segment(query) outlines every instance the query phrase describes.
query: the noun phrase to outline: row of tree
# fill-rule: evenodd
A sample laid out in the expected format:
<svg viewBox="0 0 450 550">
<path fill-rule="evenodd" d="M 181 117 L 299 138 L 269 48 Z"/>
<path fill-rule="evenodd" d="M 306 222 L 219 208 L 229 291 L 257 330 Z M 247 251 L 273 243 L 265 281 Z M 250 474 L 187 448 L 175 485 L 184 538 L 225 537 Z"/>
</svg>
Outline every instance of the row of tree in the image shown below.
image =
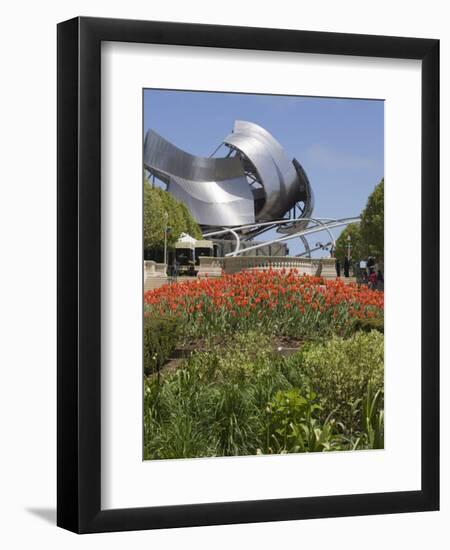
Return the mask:
<svg viewBox="0 0 450 550">
<path fill-rule="evenodd" d="M 176 199 L 169 193 L 160 188 L 152 186 L 145 178 L 144 183 L 144 249 L 162 250 L 164 243 L 164 237 L 166 226 L 170 229 L 167 233 L 168 246 L 172 246 L 183 232 L 187 233 L 195 238 L 200 239 L 202 234 L 198 225 L 189 212 L 187 207 L 182 203 Z"/>
<path fill-rule="evenodd" d="M 360 223 L 349 224 L 342 232 L 336 242 L 335 257 L 342 259 L 347 256 L 348 246 L 348 238 L 350 235 L 351 249 L 351 255 L 355 260 L 362 259 L 372 256 L 383 263 L 384 259 L 384 177 L 369 197 L 365 208 L 361 214 L 361 219 Z"/>
</svg>

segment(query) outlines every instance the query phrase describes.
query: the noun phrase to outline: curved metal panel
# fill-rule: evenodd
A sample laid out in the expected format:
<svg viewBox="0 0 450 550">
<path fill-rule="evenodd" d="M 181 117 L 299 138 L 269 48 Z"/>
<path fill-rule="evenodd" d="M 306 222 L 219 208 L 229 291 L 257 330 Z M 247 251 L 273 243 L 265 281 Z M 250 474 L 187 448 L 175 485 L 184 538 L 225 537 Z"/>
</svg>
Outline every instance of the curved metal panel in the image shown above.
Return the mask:
<svg viewBox="0 0 450 550">
<path fill-rule="evenodd" d="M 187 205 L 191 213 L 201 226 L 236 226 L 273 220 L 281 219 L 301 200 L 304 204 L 301 217 L 310 219 L 314 205 L 314 196 L 307 176 L 297 159 L 290 160 L 277 140 L 262 127 L 252 122 L 237 120 L 234 124 L 232 133 L 226 137 L 223 143 L 239 154 L 222 158 L 201 157 L 192 155 L 178 148 L 152 130 L 147 131 L 144 147 L 144 166 L 155 176 L 168 185 L 168 191 Z M 285 227 L 279 227 L 278 232 L 289 233 L 307 227 L 308 221 L 296 221 L 290 224 L 288 217 Z M 262 188 L 252 188 L 250 184 L 255 178 Z"/>
<path fill-rule="evenodd" d="M 305 207 L 302 214 L 305 218 L 311 217 L 314 209 L 315 201 L 314 193 L 308 177 L 305 171 L 300 163 L 294 158 L 292 162 L 295 168 L 300 182 L 301 192 L 301 196 L 300 200 L 304 201 Z"/>
<path fill-rule="evenodd" d="M 187 205 L 192 215 L 200 225 L 215 225 L 229 226 L 245 224 L 254 222 L 254 199 L 239 158 L 206 158 L 192 155 L 178 148 L 150 129 L 146 135 L 144 147 L 144 166 L 154 175 L 168 184 L 168 191 Z"/>
<path fill-rule="evenodd" d="M 240 152 L 252 163 L 263 186 L 265 195 L 265 201 L 256 218 L 262 221 L 280 218 L 297 202 L 302 199 L 301 187 L 297 172 L 293 164 L 289 159 L 281 146 L 270 133 L 260 126 L 251 122 L 238 120 L 234 122 L 233 132 L 225 138 L 224 143 Z"/>
<path fill-rule="evenodd" d="M 285 227 L 279 227 L 276 232 L 287 234 L 296 232 L 307 227 L 313 212 L 315 200 L 313 191 L 306 173 L 300 163 L 294 158 L 292 162 L 297 173 L 300 187 L 300 201 L 304 202 L 304 207 L 302 211 L 302 218 L 306 218 L 303 220 L 299 220 L 292 223 L 287 223 Z"/>
<path fill-rule="evenodd" d="M 240 220 L 254 220 L 254 208 L 250 190 L 246 180 L 244 187 L 241 177 L 222 181 L 193 181 L 171 175 L 167 190 L 175 197 L 183 202 L 201 225 L 212 226 L 233 226 L 240 225 Z"/>
</svg>

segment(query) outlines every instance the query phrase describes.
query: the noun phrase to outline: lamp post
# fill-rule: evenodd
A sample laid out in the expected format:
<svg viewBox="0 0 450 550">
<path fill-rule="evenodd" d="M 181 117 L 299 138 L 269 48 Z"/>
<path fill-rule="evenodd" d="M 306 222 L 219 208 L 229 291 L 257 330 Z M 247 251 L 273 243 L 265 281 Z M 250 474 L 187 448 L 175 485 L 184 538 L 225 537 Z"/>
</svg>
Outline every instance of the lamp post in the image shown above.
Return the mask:
<svg viewBox="0 0 450 550">
<path fill-rule="evenodd" d="M 347 256 L 348 260 L 350 260 L 351 254 L 351 235 L 348 235 L 347 240 Z"/>
<path fill-rule="evenodd" d="M 167 269 L 167 234 L 168 224 L 167 226 L 168 220 L 168 212 L 164 210 L 164 261 L 166 271 Z"/>
</svg>

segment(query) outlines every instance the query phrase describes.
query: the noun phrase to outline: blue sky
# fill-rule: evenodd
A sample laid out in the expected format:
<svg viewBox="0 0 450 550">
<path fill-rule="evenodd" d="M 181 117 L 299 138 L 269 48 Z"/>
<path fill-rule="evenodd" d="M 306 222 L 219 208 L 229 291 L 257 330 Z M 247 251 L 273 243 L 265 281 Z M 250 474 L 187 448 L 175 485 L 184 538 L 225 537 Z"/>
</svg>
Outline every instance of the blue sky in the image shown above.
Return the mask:
<svg viewBox="0 0 450 550">
<path fill-rule="evenodd" d="M 150 127 L 179 147 L 193 154 L 205 156 L 210 156 L 226 135 L 231 132 L 234 120 L 239 119 L 252 121 L 264 127 L 281 143 L 290 158 L 296 157 L 307 173 L 315 194 L 315 206 L 314 215 L 318 217 L 347 217 L 360 215 L 369 195 L 384 175 L 384 102 L 380 100 L 369 100 L 242 94 L 209 92 L 195 92 L 156 90 L 144 90 L 144 134 Z M 312 235 L 309 242 L 327 241 L 326 234 Z M 291 241 L 289 247 L 292 253 L 298 253 L 302 248 Z M 221 148 L 215 156 L 223 156 L 227 149 Z M 338 237 L 340 229 L 333 232 Z"/>
</svg>

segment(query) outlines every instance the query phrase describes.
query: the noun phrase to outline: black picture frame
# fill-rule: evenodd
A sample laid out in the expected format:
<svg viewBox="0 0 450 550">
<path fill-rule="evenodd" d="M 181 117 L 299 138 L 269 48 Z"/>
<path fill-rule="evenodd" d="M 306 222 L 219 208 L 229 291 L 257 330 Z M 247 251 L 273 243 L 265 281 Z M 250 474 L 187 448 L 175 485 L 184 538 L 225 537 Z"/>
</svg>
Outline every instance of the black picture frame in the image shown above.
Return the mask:
<svg viewBox="0 0 450 550">
<path fill-rule="evenodd" d="M 58 273 L 57 472 L 57 525 L 78 533 L 85 533 L 314 518 L 438 510 L 439 506 L 439 40 L 257 28 L 77 17 L 58 25 L 58 125 L 57 130 L 58 152 Z M 101 160 L 100 133 L 101 122 L 100 53 L 102 41 L 145 43 L 392 58 L 417 59 L 422 61 L 422 245 L 423 259 L 421 301 L 421 370 L 421 491 L 413 491 L 232 502 L 105 510 L 101 510 L 101 429 L 100 400 L 101 390 L 100 345 L 101 327 L 100 214 L 101 210 L 100 173 Z"/>
</svg>

